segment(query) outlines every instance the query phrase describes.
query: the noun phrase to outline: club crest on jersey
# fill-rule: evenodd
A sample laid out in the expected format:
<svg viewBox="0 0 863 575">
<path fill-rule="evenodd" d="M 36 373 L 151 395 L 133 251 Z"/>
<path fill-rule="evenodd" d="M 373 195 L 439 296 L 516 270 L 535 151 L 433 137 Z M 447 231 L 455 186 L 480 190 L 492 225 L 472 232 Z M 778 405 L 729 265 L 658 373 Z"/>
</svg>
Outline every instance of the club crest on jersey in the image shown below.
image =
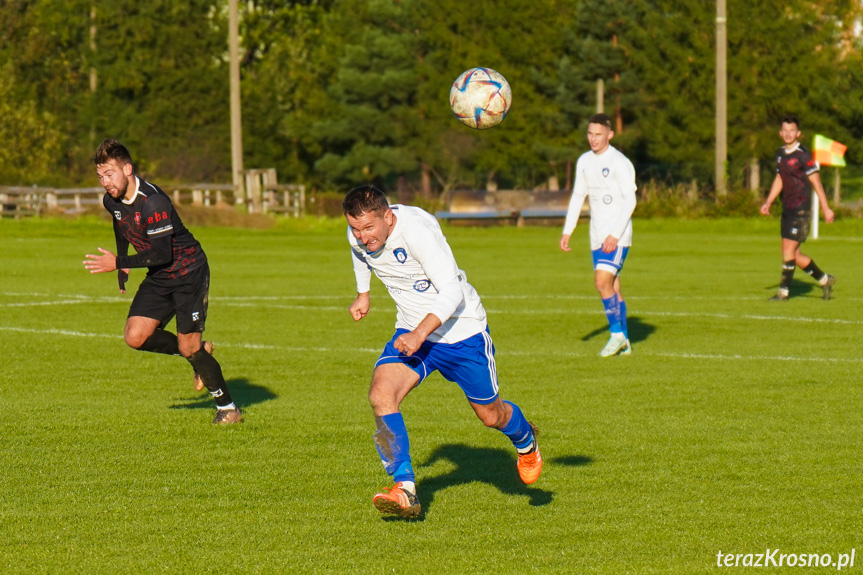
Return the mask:
<svg viewBox="0 0 863 575">
<path fill-rule="evenodd" d="M 403 248 L 396 248 L 393 252 L 396 259 L 399 263 L 405 263 L 407 256 L 406 250 Z"/>
<path fill-rule="evenodd" d="M 612 203 L 613 199 L 611 195 L 604 195 L 602 199 L 605 204 L 607 205 Z"/>
<path fill-rule="evenodd" d="M 114 211 L 114 216 L 117 221 L 121 220 L 121 213 L 118 211 Z"/>
<path fill-rule="evenodd" d="M 609 168 L 605 167 L 607 168 L 603 168 L 602 173 L 603 177 L 608 177 L 608 176 L 610 172 Z"/>
<path fill-rule="evenodd" d="M 421 292 L 425 292 L 430 288 L 431 284 L 428 280 L 424 279 L 423 280 L 419 280 L 415 282 L 414 287 L 415 291 Z"/>
</svg>

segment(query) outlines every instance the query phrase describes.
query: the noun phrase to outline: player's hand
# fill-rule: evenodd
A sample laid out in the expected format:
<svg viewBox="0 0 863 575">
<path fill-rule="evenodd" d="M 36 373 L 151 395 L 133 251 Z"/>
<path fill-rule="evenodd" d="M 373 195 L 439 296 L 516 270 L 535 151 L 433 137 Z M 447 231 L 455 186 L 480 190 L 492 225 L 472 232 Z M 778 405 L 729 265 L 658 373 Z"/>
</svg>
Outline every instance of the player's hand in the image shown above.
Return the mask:
<svg viewBox="0 0 863 575">
<path fill-rule="evenodd" d="M 770 211 L 770 204 L 766 203 L 765 203 L 761 206 L 760 210 L 761 214 L 765 215 L 765 216 L 769 215 Z M 826 217 L 826 212 L 825 215 Z"/>
<path fill-rule="evenodd" d="M 130 270 L 129 268 L 118 269 L 118 280 L 120 292 L 121 294 L 125 294 L 125 284 L 128 279 Z"/>
<path fill-rule="evenodd" d="M 829 223 L 833 223 L 835 216 L 834 212 L 829 208 L 824 207 L 824 217 L 826 222 Z"/>
<path fill-rule="evenodd" d="M 352 304 L 350 305 L 348 310 L 355 322 L 358 321 L 367 315 L 370 309 L 370 300 L 369 293 L 367 292 L 363 294 L 359 294 Z"/>
<path fill-rule="evenodd" d="M 96 255 L 88 254 L 84 257 L 88 258 L 83 263 L 84 267 L 92 273 L 102 273 L 114 271 L 117 269 L 116 264 L 116 256 L 111 252 L 100 247 L 98 249 L 101 255 Z"/>
<path fill-rule="evenodd" d="M 618 238 L 613 236 L 609 235 L 605 240 L 602 245 L 602 249 L 603 253 L 610 253 L 616 250 L 618 243 Z"/>
<path fill-rule="evenodd" d="M 408 356 L 410 356 L 417 351 L 425 340 L 414 331 L 399 335 L 394 344 L 395 348 L 402 353 Z"/>
<path fill-rule="evenodd" d="M 565 252 L 571 251 L 569 244 L 569 240 L 571 236 L 570 234 L 563 234 L 560 239 L 560 249 Z"/>
</svg>

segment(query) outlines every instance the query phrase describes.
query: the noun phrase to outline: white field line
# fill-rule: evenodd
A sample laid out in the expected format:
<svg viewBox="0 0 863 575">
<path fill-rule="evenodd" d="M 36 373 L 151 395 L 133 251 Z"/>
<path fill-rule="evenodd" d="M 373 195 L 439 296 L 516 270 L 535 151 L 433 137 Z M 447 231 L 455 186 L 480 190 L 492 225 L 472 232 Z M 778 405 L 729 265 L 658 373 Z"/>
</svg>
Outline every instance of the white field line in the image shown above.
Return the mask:
<svg viewBox="0 0 863 575">
<path fill-rule="evenodd" d="M 679 359 L 685 359 L 757 361 L 805 362 L 840 363 L 862 363 L 863 358 L 836 358 L 729 354 L 670 353 L 662 352 L 645 352 L 638 350 L 637 355 L 647 357 L 661 357 Z M 323 346 L 283 346 L 242 342 L 233 343 L 219 341 L 219 348 L 224 347 L 257 350 L 292 352 L 313 352 L 331 354 L 344 354 L 344 348 L 335 348 Z M 73 337 L 121 339 L 122 336 L 109 334 L 57 329 L 40 329 L 0 326 L 0 332 L 30 333 L 41 335 L 55 335 Z M 542 354 L 573 358 L 596 358 L 595 353 L 580 353 L 568 351 L 558 351 L 545 349 Z M 355 348 L 351 351 L 378 355 L 383 350 L 383 341 L 380 348 Z M 503 352 L 513 356 L 536 356 L 537 352 L 518 350 Z M 622 361 L 631 361 L 627 358 Z"/>
<path fill-rule="evenodd" d="M 278 309 L 303 311 L 346 312 L 350 298 L 333 295 L 314 296 L 310 295 L 226 297 L 210 301 L 218 301 L 229 307 L 262 307 L 266 310 Z M 631 308 L 628 315 L 648 318 L 652 316 L 669 317 L 696 317 L 729 320 L 782 321 L 804 323 L 846 325 L 863 325 L 863 321 L 832 318 L 809 317 L 796 315 L 792 316 L 698 312 L 641 311 L 637 308 Z M 122 303 L 127 305 L 132 301 L 130 296 L 95 297 L 77 294 L 58 296 L 65 299 L 49 301 L 31 301 L 35 297 L 42 297 L 37 293 L 20 294 L 5 293 L 0 295 L 32 298 L 27 302 L 0 303 L 0 308 L 9 307 L 37 307 L 97 303 Z M 490 315 L 502 315 L 604 315 L 603 310 L 591 305 L 591 309 L 560 308 L 536 310 L 529 309 L 517 310 L 508 309 L 504 310 L 485 308 Z M 569 296 L 533 296 L 511 295 L 509 296 L 493 296 L 485 299 L 581 299 L 595 300 L 595 297 L 573 295 Z M 262 306 L 260 302 L 323 300 L 335 300 L 341 300 L 345 305 L 333 306 L 267 303 Z M 392 302 L 387 298 L 381 298 L 378 309 L 385 310 L 393 309 Z M 640 301 L 638 297 L 631 300 Z"/>
<path fill-rule="evenodd" d="M 35 292 L 30 293 L 14 292 L 1 292 L 0 297 L 21 298 L 55 298 L 55 301 L 43 302 L 0 303 L 0 306 L 25 305 L 49 305 L 59 303 L 90 303 L 131 302 L 132 294 L 109 296 L 96 296 L 80 294 L 51 294 Z M 333 300 L 346 302 L 348 306 L 353 300 L 353 294 L 347 293 L 343 295 L 321 295 L 295 294 L 275 296 L 218 296 L 209 298 L 211 302 L 240 304 L 250 302 L 309 301 Z M 726 296 L 696 295 L 674 296 L 659 295 L 655 296 L 627 296 L 627 301 L 766 301 L 766 297 L 753 295 L 745 296 Z M 596 294 L 485 294 L 481 296 L 482 301 L 503 300 L 535 300 L 539 301 L 558 300 L 571 300 L 600 301 Z M 386 292 L 382 289 L 376 292 L 373 288 L 371 296 L 386 299 Z M 847 297 L 843 296 L 844 301 L 857 301 L 862 298 Z"/>
</svg>

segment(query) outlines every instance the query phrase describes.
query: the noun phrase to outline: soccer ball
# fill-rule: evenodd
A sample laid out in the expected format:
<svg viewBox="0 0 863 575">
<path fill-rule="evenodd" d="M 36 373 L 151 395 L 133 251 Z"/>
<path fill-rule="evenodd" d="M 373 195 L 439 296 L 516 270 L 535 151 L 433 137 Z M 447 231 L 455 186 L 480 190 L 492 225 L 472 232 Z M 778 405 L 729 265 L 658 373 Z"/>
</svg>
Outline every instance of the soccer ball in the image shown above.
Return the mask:
<svg viewBox="0 0 863 575">
<path fill-rule="evenodd" d="M 452 110 L 458 120 L 469 127 L 477 129 L 487 129 L 499 124 L 508 114 L 512 100 L 512 90 L 505 77 L 493 69 L 479 67 L 469 69 L 458 76 L 453 83 L 449 97 Z"/>
</svg>

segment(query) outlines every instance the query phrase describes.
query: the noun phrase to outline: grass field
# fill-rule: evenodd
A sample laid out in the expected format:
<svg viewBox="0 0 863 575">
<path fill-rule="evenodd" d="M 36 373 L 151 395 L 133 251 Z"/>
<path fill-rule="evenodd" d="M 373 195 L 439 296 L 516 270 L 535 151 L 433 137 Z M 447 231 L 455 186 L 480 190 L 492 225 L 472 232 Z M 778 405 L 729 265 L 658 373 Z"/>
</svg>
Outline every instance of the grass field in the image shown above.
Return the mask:
<svg viewBox="0 0 863 575">
<path fill-rule="evenodd" d="M 213 403 L 192 389 L 191 369 L 183 359 L 131 351 L 121 336 L 131 294 L 118 295 L 114 274 L 91 276 L 82 267 L 83 254 L 114 245 L 109 222 L 93 220 L 0 222 L 0 401 L 0 565 L 6 573 L 519 573 L 690 574 L 718 572 L 717 553 L 756 554 L 779 548 L 781 553 L 839 555 L 857 550 L 853 572 L 861 571 L 863 508 L 860 327 L 863 322 L 863 221 L 842 221 L 821 228 L 822 239 L 805 244 L 807 253 L 838 279 L 832 301 L 822 302 L 820 287 L 798 270 L 790 302 L 768 303 L 780 276 L 778 220 L 636 221 L 635 244 L 623 275 L 634 355 L 601 360 L 596 354 L 606 341 L 606 321 L 593 288 L 585 226 L 576 230 L 572 254 L 558 250 L 558 228 L 447 228 L 450 244 L 489 312 L 503 397 L 516 401 L 541 430 L 544 475 L 531 487 L 517 480 L 514 450 L 503 435 L 480 425 L 457 387 L 434 375 L 403 404 L 424 512 L 419 521 L 384 520 L 371 506 L 371 496 L 388 482 L 372 443 L 373 421 L 365 398 L 374 360 L 393 330 L 394 306 L 378 280 L 372 280 L 372 313 L 356 325 L 345 310 L 356 294 L 343 224 L 335 222 L 267 230 L 194 228 L 210 258 L 213 278 L 207 334 L 247 421 L 229 428 L 212 427 Z M 768 572 L 833 572 L 834 568 L 769 567 Z"/>
</svg>

